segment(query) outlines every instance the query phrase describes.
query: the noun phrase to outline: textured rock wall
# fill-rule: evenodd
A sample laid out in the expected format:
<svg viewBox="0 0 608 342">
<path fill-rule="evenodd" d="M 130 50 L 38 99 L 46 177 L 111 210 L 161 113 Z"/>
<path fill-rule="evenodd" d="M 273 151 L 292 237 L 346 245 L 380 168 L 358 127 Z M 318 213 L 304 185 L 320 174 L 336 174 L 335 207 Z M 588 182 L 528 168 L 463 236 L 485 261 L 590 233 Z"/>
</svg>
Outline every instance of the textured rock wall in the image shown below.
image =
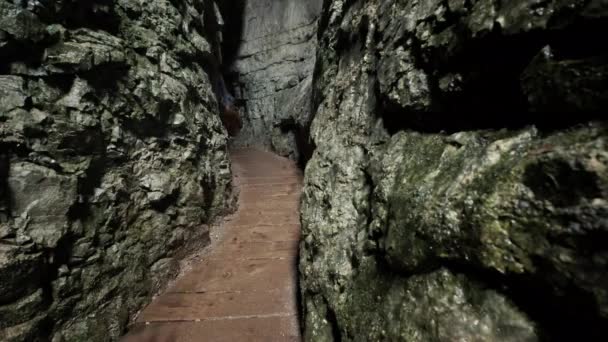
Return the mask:
<svg viewBox="0 0 608 342">
<path fill-rule="evenodd" d="M 305 149 L 306 138 L 311 116 L 311 93 L 312 77 L 315 60 L 316 46 L 317 19 L 321 9 L 321 0 L 304 1 L 296 0 L 243 0 L 242 29 L 239 48 L 233 59 L 232 72 L 234 73 L 232 87 L 237 98 L 243 107 L 244 125 L 243 129 L 236 139 L 235 144 L 242 146 L 258 145 L 269 148 L 284 156 L 299 159 L 301 150 Z"/>
<path fill-rule="evenodd" d="M 230 195 L 230 167 L 226 151 L 227 138 L 218 116 L 218 108 L 208 74 L 215 50 L 213 4 L 209 1 L 130 0 L 64 1 L 0 1 L 0 341 L 115 341 L 131 317 L 162 285 L 166 278 L 176 272 L 178 259 L 190 246 L 207 244 L 210 239 L 205 224 L 226 210 Z"/>
<path fill-rule="evenodd" d="M 603 340 L 608 334 L 608 150 L 606 114 L 593 112 L 608 107 L 608 48 L 598 43 L 608 29 L 608 8 L 605 1 L 385 0 L 327 0 L 320 19 L 319 46 L 314 85 L 316 115 L 310 132 L 316 148 L 306 170 L 302 207 L 303 236 L 300 265 L 306 340 L 474 341 Z"/>
</svg>

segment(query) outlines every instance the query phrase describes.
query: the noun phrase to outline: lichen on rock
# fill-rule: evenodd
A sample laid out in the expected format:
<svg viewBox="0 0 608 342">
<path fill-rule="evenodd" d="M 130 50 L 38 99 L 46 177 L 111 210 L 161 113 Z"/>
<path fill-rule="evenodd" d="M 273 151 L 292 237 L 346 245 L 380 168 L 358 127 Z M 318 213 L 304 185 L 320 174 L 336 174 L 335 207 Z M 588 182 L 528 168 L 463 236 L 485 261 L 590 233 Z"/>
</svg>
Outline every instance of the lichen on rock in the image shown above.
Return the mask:
<svg viewBox="0 0 608 342">
<path fill-rule="evenodd" d="M 606 48 L 582 44 L 586 37 L 595 37 L 606 29 L 605 12 L 597 11 L 598 2 L 540 1 L 449 1 L 327 1 L 321 15 L 316 71 L 313 85 L 316 113 L 310 130 L 315 149 L 306 169 L 302 205 L 303 232 L 300 255 L 305 340 L 471 341 L 602 340 L 606 335 L 606 263 L 608 218 L 607 120 L 596 111 L 606 106 Z"/>
</svg>

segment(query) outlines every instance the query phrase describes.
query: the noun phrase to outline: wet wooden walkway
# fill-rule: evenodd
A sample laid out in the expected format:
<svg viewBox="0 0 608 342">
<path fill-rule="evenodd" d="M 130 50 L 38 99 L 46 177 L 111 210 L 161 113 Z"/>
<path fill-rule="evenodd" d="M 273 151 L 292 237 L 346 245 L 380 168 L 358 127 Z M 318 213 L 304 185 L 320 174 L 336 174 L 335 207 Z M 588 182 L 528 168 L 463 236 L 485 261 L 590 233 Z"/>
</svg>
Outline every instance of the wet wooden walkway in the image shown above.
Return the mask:
<svg viewBox="0 0 608 342">
<path fill-rule="evenodd" d="M 251 149 L 242 149 L 231 152 L 236 186 L 240 189 L 239 209 L 232 219 L 224 224 L 224 232 L 220 241 L 204 260 L 176 282 L 168 291 L 157 298 L 142 312 L 128 334 L 121 340 L 126 342 L 149 341 L 159 342 L 202 341 L 299 341 L 300 337 L 297 313 L 297 251 L 299 235 L 299 200 L 302 183 L 302 174 L 293 162 L 259 150 Z"/>
</svg>

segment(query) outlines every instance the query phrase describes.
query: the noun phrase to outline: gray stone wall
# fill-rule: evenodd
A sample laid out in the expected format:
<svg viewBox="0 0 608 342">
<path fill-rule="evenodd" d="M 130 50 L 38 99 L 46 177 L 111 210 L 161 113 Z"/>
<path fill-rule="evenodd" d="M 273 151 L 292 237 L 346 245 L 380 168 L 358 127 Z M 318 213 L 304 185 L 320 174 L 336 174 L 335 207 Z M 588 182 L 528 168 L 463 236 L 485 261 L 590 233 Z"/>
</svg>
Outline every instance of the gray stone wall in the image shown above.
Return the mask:
<svg viewBox="0 0 608 342">
<path fill-rule="evenodd" d="M 327 0 L 320 19 L 319 48 L 314 85 L 316 113 L 310 133 L 316 149 L 306 168 L 302 205 L 302 234 L 300 265 L 305 334 L 307 341 L 569 341 L 576 340 L 599 341 L 608 337 L 608 239 L 608 128 L 604 112 L 607 103 L 608 49 L 599 42 L 608 29 L 606 1 L 502 1 L 484 0 L 462 1 L 355 1 Z"/>
<path fill-rule="evenodd" d="M 322 1 L 274 0 L 245 0 L 244 5 L 241 44 L 232 68 L 238 81 L 233 84 L 238 99 L 242 101 L 243 109 L 244 127 L 233 143 L 238 146 L 262 146 L 273 150 L 280 154 L 297 160 L 300 156 L 300 148 L 307 136 L 306 132 L 311 119 L 311 89 L 316 50 L 317 18 L 320 12 Z"/>
<path fill-rule="evenodd" d="M 122 1 L 2 1 L 0 5 L 0 341 L 108 341 L 117 339 L 134 313 L 177 271 L 177 261 L 191 247 L 204 246 L 209 240 L 207 224 L 227 210 L 231 195 L 231 173 L 227 153 L 227 137 L 218 115 L 218 107 L 210 85 L 208 62 L 218 48 L 212 45 L 214 33 L 207 24 L 213 21 L 211 1 Z"/>
</svg>

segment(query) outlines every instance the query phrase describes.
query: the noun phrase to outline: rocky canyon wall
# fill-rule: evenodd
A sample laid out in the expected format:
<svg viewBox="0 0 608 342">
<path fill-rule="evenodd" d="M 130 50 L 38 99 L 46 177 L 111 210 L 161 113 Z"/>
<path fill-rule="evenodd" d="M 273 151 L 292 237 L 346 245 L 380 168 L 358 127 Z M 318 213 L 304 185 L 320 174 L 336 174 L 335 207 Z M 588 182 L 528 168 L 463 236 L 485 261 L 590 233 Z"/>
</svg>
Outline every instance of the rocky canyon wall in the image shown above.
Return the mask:
<svg viewBox="0 0 608 342">
<path fill-rule="evenodd" d="M 306 146 L 311 114 L 311 106 L 312 75 L 315 62 L 316 46 L 317 19 L 321 9 L 321 0 L 304 1 L 296 0 L 242 0 L 241 26 L 234 22 L 235 18 L 232 11 L 225 11 L 230 18 L 228 30 L 239 26 L 243 29 L 234 33 L 226 39 L 239 39 L 237 50 L 233 56 L 225 56 L 231 59 L 232 89 L 242 107 L 244 119 L 244 127 L 234 143 L 238 146 L 262 146 L 296 160 L 300 159 L 302 153 L 306 153 Z"/>
<path fill-rule="evenodd" d="M 315 115 L 310 134 L 317 148 L 306 168 L 302 205 L 302 234 L 300 266 L 305 335 L 307 341 L 537 341 L 603 340 L 608 334 L 608 157 L 606 113 L 608 101 L 608 48 L 600 42 L 608 30 L 608 8 L 605 1 L 385 0 L 326 0 L 319 24 L 319 44 L 314 82 Z"/>
<path fill-rule="evenodd" d="M 209 77 L 218 48 L 213 3 L 205 0 L 183 1 L 156 0 L 36 1 L 0 0 L 0 341 L 115 341 L 132 316 L 162 285 L 168 276 L 176 273 L 178 259 L 194 245 L 206 245 L 209 240 L 206 224 L 225 211 L 229 203 L 231 174 L 226 147 L 227 137 L 218 115 L 218 108 Z"/>
</svg>

